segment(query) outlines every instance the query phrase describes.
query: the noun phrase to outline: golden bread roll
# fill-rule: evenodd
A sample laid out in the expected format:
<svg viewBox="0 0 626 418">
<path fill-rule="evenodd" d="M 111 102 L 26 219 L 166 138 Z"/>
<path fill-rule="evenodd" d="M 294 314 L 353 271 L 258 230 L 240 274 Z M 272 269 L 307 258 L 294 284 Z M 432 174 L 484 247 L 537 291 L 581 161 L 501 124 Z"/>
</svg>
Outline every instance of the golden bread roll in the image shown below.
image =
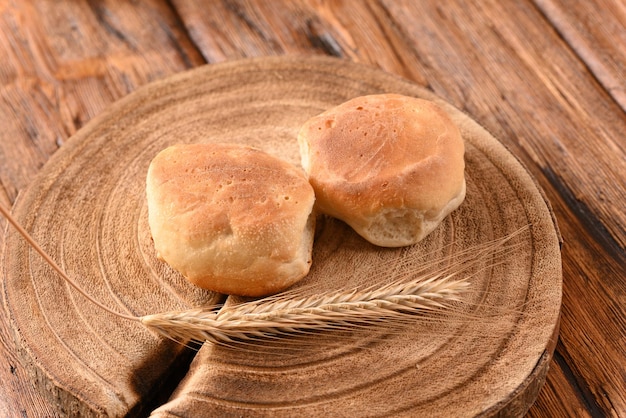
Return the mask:
<svg viewBox="0 0 626 418">
<path fill-rule="evenodd" d="M 381 246 L 394 247 L 410 245 L 419 241 L 438 226 L 442 219 L 461 204 L 465 197 L 464 154 L 464 142 L 458 128 L 447 114 L 431 101 L 393 94 L 381 94 L 358 97 L 328 110 L 306 121 L 298 135 L 302 164 L 316 193 L 316 206 L 319 211 L 342 220 L 371 243 Z"/>
<path fill-rule="evenodd" d="M 263 296 L 281 291 L 304 277 L 310 269 L 315 219 L 312 213 L 314 202 L 314 192 L 301 169 L 257 149 L 235 144 L 193 144 L 172 146 L 160 152 L 151 162 L 147 176 L 148 219 L 156 251 L 159 257 L 197 286 L 222 293 L 246 296 Z"/>
</svg>

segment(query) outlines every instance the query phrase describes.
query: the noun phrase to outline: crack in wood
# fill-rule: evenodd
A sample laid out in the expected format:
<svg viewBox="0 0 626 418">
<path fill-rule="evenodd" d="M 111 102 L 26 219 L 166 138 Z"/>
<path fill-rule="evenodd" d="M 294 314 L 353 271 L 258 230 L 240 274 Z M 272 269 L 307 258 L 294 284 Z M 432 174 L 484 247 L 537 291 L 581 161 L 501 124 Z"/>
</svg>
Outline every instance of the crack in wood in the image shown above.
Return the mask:
<svg viewBox="0 0 626 418">
<path fill-rule="evenodd" d="M 181 31 L 185 36 L 194 50 L 203 60 L 205 64 L 209 62 L 208 57 L 206 57 L 185 24 L 184 20 L 175 4 L 170 0 L 165 0 L 164 3 L 170 9 L 174 19 L 174 23 Z M 181 57 L 186 67 L 191 68 L 197 66 L 182 46 L 168 25 L 164 22 L 159 22 L 160 26 L 165 32 L 172 45 Z"/>
<path fill-rule="evenodd" d="M 573 191 L 566 185 L 555 171 L 551 167 L 545 166 L 540 168 L 547 179 L 557 192 L 564 200 L 568 208 L 572 209 L 576 217 L 598 244 L 602 246 L 611 257 L 616 261 L 618 265 L 626 266 L 626 251 L 613 236 L 604 224 L 586 202 L 576 197 Z"/>
<path fill-rule="evenodd" d="M 305 28 L 306 26 L 305 34 L 312 46 L 325 52 L 326 54 L 340 58 L 345 56 L 344 52 L 340 44 L 320 21 L 317 17 L 306 19 Z"/>
<path fill-rule="evenodd" d="M 593 417 L 601 417 L 606 416 L 605 414 L 593 395 L 589 387 L 585 383 L 584 379 L 574 372 L 574 370 L 570 367 L 571 359 L 566 359 L 562 352 L 568 353 L 563 344 L 559 344 L 553 355 L 553 360 L 557 363 L 566 379 L 570 384 L 571 388 L 575 391 L 582 404 L 586 407 L 588 413 Z"/>
</svg>

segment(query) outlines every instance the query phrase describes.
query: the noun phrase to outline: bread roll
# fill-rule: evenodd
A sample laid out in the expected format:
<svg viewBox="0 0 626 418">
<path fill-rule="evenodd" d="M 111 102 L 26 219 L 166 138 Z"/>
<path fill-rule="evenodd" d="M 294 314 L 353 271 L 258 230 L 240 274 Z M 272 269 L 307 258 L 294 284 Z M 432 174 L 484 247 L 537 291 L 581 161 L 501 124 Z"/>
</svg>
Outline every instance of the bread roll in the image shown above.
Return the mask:
<svg viewBox="0 0 626 418">
<path fill-rule="evenodd" d="M 310 268 L 315 219 L 312 213 L 314 202 L 314 192 L 302 170 L 269 154 L 243 145 L 225 144 L 193 144 L 172 146 L 160 152 L 151 162 L 147 176 L 147 195 L 149 224 L 158 256 L 197 286 L 222 293 L 246 296 L 262 296 L 278 292 L 290 286 L 306 275 Z"/>
<path fill-rule="evenodd" d="M 298 137 L 303 166 L 315 191 L 317 208 L 321 212 L 345 221 L 358 233 L 373 244 L 389 247 L 407 246 L 418 242 L 437 227 L 442 219 L 461 204 L 465 196 L 464 155 L 464 142 L 458 128 L 444 111 L 432 102 L 416 98 L 392 94 L 383 94 L 358 97 L 326 111 L 308 120 L 301 128 Z"/>
</svg>

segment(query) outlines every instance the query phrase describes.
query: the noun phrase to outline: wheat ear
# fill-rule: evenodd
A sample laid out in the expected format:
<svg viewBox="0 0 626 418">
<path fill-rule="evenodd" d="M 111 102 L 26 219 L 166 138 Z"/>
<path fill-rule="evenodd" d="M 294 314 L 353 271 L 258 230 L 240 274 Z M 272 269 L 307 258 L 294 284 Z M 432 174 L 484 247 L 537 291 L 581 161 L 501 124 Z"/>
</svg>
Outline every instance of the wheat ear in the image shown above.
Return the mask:
<svg viewBox="0 0 626 418">
<path fill-rule="evenodd" d="M 206 309 L 195 309 L 149 315 L 140 318 L 141 322 L 147 327 L 168 338 L 180 341 L 212 342 L 219 344 L 284 335 L 290 335 L 334 329 L 353 329 L 359 326 L 366 326 L 396 318 L 445 309 L 453 302 L 458 300 L 468 285 L 467 281 L 439 274 L 426 279 L 422 277 L 408 281 L 404 280 L 375 289 L 364 291 L 340 291 L 296 299 L 270 298 L 223 308 L 218 311 Z"/>
<path fill-rule="evenodd" d="M 475 253 L 465 251 L 459 262 L 452 264 L 448 270 L 427 277 L 423 275 L 399 280 L 383 286 L 319 294 L 308 297 L 279 296 L 222 308 L 218 311 L 213 307 L 161 313 L 138 317 L 119 313 L 104 305 L 88 294 L 55 263 L 1 204 L 0 212 L 59 275 L 89 300 L 107 312 L 127 320 L 138 321 L 148 328 L 168 338 L 185 343 L 193 341 L 201 342 L 208 341 L 220 344 L 260 338 L 299 334 L 330 329 L 352 329 L 356 327 L 384 323 L 389 326 L 390 319 L 402 319 L 416 315 L 443 311 L 452 306 L 469 286 L 468 277 L 458 278 L 459 274 L 486 255 L 499 253 L 497 248 L 526 228 L 521 229 L 505 238 L 480 247 Z"/>
<path fill-rule="evenodd" d="M 268 298 L 232 307 L 224 307 L 217 313 L 214 308 L 203 308 L 161 313 L 139 317 L 119 313 L 104 305 L 85 292 L 37 243 L 1 204 L 0 212 L 59 275 L 91 302 L 108 312 L 124 319 L 141 322 L 145 326 L 168 338 L 183 342 L 195 341 L 200 342 L 209 341 L 220 343 L 249 339 L 272 335 L 292 334 L 307 331 L 367 325 L 403 315 L 445 308 L 447 303 L 457 300 L 460 293 L 468 284 L 462 280 L 451 280 L 452 274 L 445 276 L 440 274 L 427 279 L 402 280 L 379 288 L 322 294 L 305 298 Z"/>
</svg>

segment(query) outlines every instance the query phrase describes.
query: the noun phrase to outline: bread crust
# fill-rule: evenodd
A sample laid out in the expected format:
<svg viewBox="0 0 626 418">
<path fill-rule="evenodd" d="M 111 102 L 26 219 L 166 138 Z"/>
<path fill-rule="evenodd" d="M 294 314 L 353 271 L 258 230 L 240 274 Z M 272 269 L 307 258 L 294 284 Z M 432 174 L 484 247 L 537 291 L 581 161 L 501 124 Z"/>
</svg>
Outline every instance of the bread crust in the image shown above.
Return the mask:
<svg viewBox="0 0 626 418">
<path fill-rule="evenodd" d="M 461 204 L 465 195 L 464 158 L 464 143 L 458 128 L 447 114 L 434 103 L 426 100 L 394 94 L 383 94 L 358 97 L 328 110 L 308 120 L 301 128 L 298 137 L 303 166 L 316 193 L 316 207 L 322 212 L 345 221 L 364 237 L 375 244 L 383 246 L 401 246 L 416 243 L 434 229 L 444 217 Z"/>
<path fill-rule="evenodd" d="M 314 224 L 313 208 L 314 192 L 302 170 L 285 161 L 261 151 L 244 145 L 207 143 L 203 144 L 175 145 L 160 152 L 152 161 L 148 170 L 146 186 L 149 224 L 158 256 L 197 286 L 222 293 L 249 296 L 262 296 L 283 290 L 306 275 L 310 269 Z"/>
</svg>

